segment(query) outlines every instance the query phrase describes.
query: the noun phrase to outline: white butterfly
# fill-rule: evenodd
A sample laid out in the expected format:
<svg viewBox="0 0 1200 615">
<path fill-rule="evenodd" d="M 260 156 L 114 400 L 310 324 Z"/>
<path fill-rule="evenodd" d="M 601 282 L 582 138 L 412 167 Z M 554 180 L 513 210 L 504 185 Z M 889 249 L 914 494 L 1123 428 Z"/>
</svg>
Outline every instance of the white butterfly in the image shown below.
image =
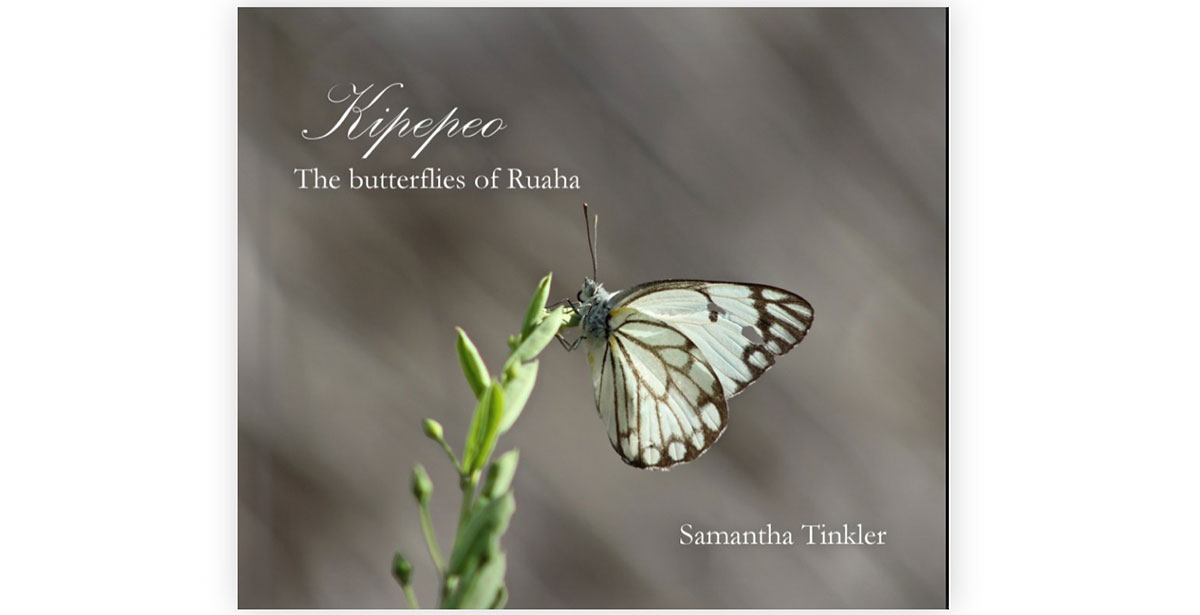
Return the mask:
<svg viewBox="0 0 1200 615">
<path fill-rule="evenodd" d="M 613 447 L 626 463 L 641 468 L 663 469 L 695 459 L 715 443 L 727 425 L 727 399 L 743 391 L 804 338 L 813 321 L 813 309 L 806 300 L 786 290 L 764 285 L 692 280 L 666 280 L 647 283 L 610 294 L 599 282 L 586 277 L 577 303 L 571 304 L 579 315 L 582 334 L 571 348 L 583 341 L 591 370 L 597 409 Z M 590 230 L 588 234 L 595 277 L 595 249 Z"/>
</svg>

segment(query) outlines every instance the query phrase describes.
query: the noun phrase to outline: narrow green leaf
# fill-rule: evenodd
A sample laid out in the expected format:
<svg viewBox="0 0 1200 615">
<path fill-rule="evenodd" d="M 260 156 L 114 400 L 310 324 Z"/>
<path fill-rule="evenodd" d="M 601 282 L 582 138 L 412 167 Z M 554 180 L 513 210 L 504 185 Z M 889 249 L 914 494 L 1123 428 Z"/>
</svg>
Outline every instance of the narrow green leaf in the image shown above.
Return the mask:
<svg viewBox="0 0 1200 615">
<path fill-rule="evenodd" d="M 493 381 L 479 401 L 472 419 L 464 449 L 463 469 L 468 477 L 485 467 L 499 434 L 499 426 L 504 414 L 504 393 L 499 383 Z"/>
<path fill-rule="evenodd" d="M 505 412 L 505 395 L 500 383 L 493 381 L 488 393 L 489 399 L 489 408 L 486 415 L 487 420 L 477 452 L 476 456 L 470 468 L 470 472 L 477 472 L 483 469 L 487 463 L 494 448 L 499 435 L 499 428 Z"/>
<path fill-rule="evenodd" d="M 547 314 L 535 328 L 524 338 L 511 357 L 510 361 L 526 362 L 533 359 L 552 341 L 564 322 L 562 306 L 558 306 Z"/>
<path fill-rule="evenodd" d="M 521 337 L 523 339 L 531 332 L 538 323 L 545 311 L 545 307 L 549 294 L 552 276 L 550 272 L 540 281 L 529 306 L 526 313 L 522 328 Z"/>
<path fill-rule="evenodd" d="M 493 500 L 472 516 L 457 538 L 447 569 L 447 574 L 462 576 L 477 567 L 487 554 L 498 549 L 499 538 L 506 530 L 515 508 L 515 502 L 511 491 Z"/>
<path fill-rule="evenodd" d="M 510 489 L 519 458 L 519 452 L 515 449 L 505 453 L 489 466 L 486 479 L 481 492 L 483 496 L 493 499 L 498 498 Z"/>
<path fill-rule="evenodd" d="M 458 333 L 457 348 L 459 358 L 463 372 L 477 399 L 479 399 L 487 388 L 490 377 L 486 366 L 476 347 L 461 328 L 456 328 Z"/>
<path fill-rule="evenodd" d="M 497 598 L 502 590 L 506 565 L 506 556 L 502 553 L 498 553 L 480 566 L 474 573 L 463 579 L 459 584 L 455 592 L 447 599 L 441 608 L 454 609 L 487 609 L 497 602 Z"/>
<path fill-rule="evenodd" d="M 464 445 L 462 462 L 465 475 L 469 476 L 483 439 L 489 420 L 488 413 L 491 407 L 491 387 L 487 386 L 479 399 L 472 417 Z"/>
<path fill-rule="evenodd" d="M 534 387 L 538 371 L 538 360 L 523 364 L 519 363 L 510 366 L 511 376 L 506 372 L 506 381 L 504 385 L 505 411 L 498 430 L 502 435 L 511 428 L 521 413 Z"/>
</svg>

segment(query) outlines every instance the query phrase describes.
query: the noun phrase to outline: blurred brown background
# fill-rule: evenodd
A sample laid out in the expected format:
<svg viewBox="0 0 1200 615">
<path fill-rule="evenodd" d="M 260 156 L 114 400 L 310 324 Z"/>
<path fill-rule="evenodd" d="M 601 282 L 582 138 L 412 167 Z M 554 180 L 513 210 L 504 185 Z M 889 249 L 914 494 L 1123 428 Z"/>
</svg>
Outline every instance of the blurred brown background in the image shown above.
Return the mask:
<svg viewBox="0 0 1200 615">
<path fill-rule="evenodd" d="M 761 282 L 788 288 L 811 300 L 817 314 L 811 335 L 758 383 L 730 402 L 730 427 L 712 451 L 665 474 L 630 469 L 611 450 L 595 411 L 585 358 L 552 345 L 544 355 L 537 388 L 518 423 L 499 446 L 521 448 L 516 514 L 507 537 L 509 607 L 779 607 L 938 608 L 946 605 L 946 11 L 939 9 L 623 10 L 242 9 L 239 14 L 239 601 L 241 607 L 388 608 L 405 605 L 388 567 L 398 548 L 415 563 L 418 596 L 432 607 L 435 585 L 408 485 L 409 469 L 420 460 L 433 475 L 435 524 L 448 550 L 459 502 L 455 479 L 440 450 L 420 433 L 420 418 L 437 417 L 453 442 L 461 442 L 473 402 L 454 353 L 454 326 L 466 328 L 490 364 L 499 364 L 539 276 L 554 271 L 553 299 L 572 296 L 590 267 L 579 207 L 586 199 L 600 216 L 600 278 L 613 290 L 656 278 L 690 277 Z M 324 95 L 334 83 L 402 83 L 412 116 L 503 117 L 510 127 L 490 140 L 437 139 L 413 162 L 414 140 L 389 138 L 364 162 L 364 141 L 304 141 L 299 131 L 327 128 L 334 112 Z M 417 172 L 429 165 L 470 177 L 498 166 L 579 174 L 580 191 L 298 191 L 293 167 Z M 801 523 L 860 523 L 889 533 L 884 547 L 681 547 L 679 528 L 756 530 L 767 523 L 797 532 Z"/>
</svg>

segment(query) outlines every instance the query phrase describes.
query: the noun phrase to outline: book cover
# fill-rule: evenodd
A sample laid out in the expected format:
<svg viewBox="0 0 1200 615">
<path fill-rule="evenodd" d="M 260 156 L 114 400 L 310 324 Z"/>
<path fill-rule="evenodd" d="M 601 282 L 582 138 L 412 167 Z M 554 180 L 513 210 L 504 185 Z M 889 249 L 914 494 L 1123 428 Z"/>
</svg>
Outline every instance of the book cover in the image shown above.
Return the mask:
<svg viewBox="0 0 1200 615">
<path fill-rule="evenodd" d="M 238 603 L 243 608 L 515 607 L 520 608 L 945 608 L 948 603 L 948 256 L 947 11 L 943 9 L 679 9 L 240 9 L 238 16 Z"/>
</svg>

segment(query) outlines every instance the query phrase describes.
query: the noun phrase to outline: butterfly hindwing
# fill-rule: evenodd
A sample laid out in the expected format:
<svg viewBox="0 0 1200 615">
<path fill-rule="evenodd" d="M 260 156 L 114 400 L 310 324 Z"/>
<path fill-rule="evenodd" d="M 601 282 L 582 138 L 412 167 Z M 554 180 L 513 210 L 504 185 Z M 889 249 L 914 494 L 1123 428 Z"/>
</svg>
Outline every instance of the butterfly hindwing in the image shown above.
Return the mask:
<svg viewBox="0 0 1200 615">
<path fill-rule="evenodd" d="M 724 430 L 727 423 L 727 408 L 720 378 L 698 346 L 676 327 L 630 306 L 617 306 L 609 315 L 610 336 L 592 348 L 589 355 L 595 388 L 597 408 L 613 447 L 626 462 L 636 467 L 664 469 L 696 458 L 711 446 Z"/>
<path fill-rule="evenodd" d="M 786 290 L 764 285 L 688 280 L 666 280 L 639 285 L 620 294 L 614 312 L 629 308 L 665 323 L 684 335 L 696 346 L 718 377 L 726 398 L 737 395 L 773 366 L 777 357 L 787 353 L 803 339 L 812 324 L 813 309 L 806 300 Z"/>
</svg>

